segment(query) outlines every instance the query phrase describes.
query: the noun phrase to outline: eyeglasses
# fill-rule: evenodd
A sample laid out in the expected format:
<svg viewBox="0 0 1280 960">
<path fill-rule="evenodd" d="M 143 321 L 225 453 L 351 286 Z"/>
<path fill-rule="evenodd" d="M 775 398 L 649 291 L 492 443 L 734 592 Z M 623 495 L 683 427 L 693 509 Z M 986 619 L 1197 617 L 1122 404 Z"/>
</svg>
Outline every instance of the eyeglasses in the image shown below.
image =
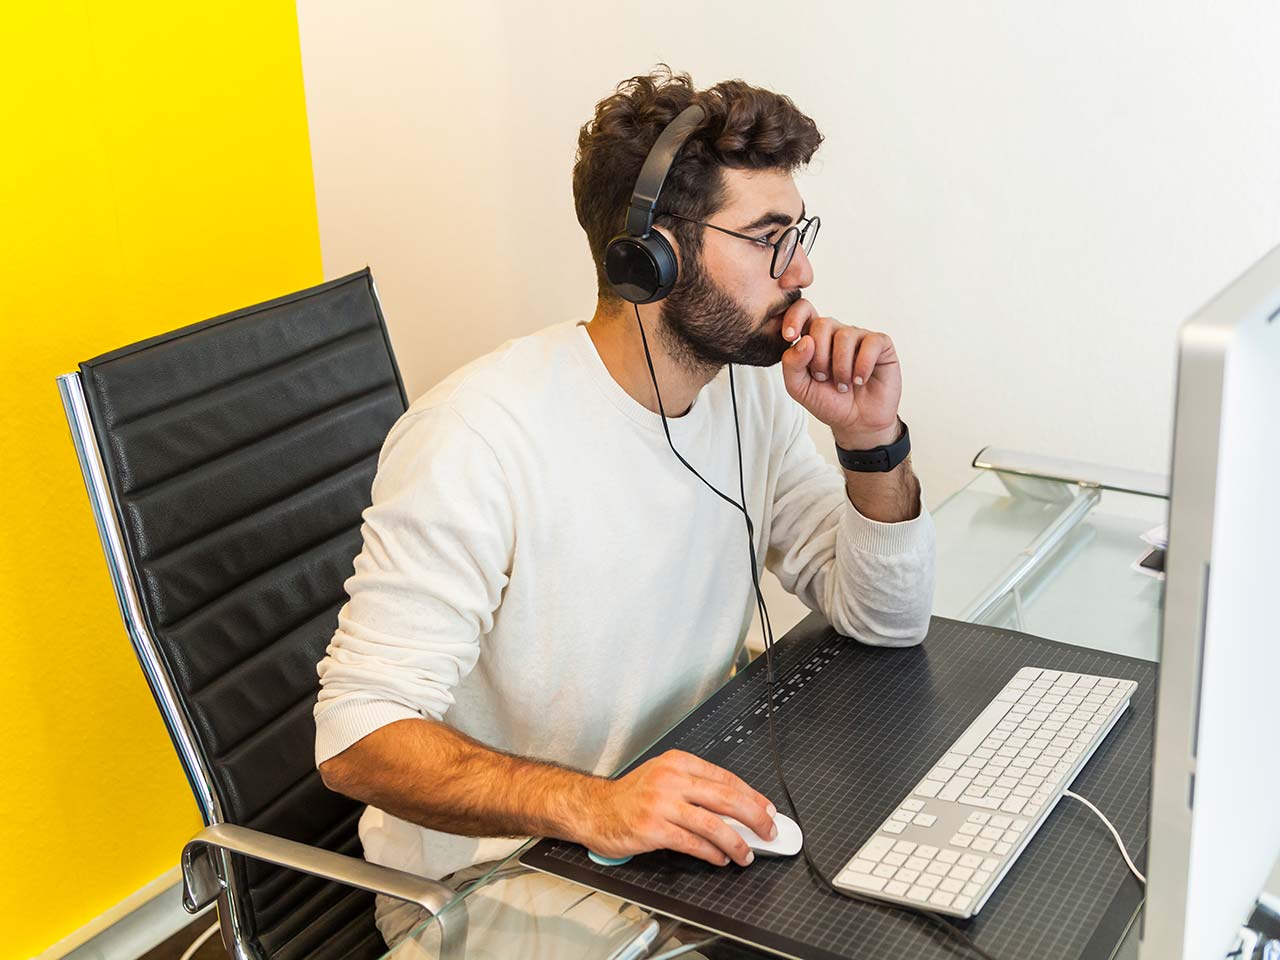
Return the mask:
<svg viewBox="0 0 1280 960">
<path fill-rule="evenodd" d="M 793 258 L 797 246 L 802 246 L 807 254 L 811 251 L 820 228 L 820 218 L 815 216 L 800 220 L 797 224 L 787 227 L 776 241 L 772 242 L 762 238 L 754 237 L 705 222 L 686 217 L 673 213 L 666 213 L 671 217 L 718 231 L 745 240 L 763 247 L 773 247 L 773 253 L 770 274 L 773 279 L 778 279 L 785 273 Z"/>
</svg>

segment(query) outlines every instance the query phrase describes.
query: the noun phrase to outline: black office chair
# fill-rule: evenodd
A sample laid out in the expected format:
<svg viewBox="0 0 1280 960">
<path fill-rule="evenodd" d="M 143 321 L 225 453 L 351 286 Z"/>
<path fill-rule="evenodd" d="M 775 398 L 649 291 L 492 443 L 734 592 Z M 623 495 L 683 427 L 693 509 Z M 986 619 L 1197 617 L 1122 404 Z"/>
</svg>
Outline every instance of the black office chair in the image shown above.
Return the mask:
<svg viewBox="0 0 1280 960">
<path fill-rule="evenodd" d="M 183 850 L 184 906 L 193 913 L 217 898 L 224 943 L 235 960 L 378 957 L 386 951 L 373 922 L 373 891 L 412 901 L 439 917 L 446 954 L 464 950 L 466 915 L 461 901 L 441 914 L 455 894 L 441 883 L 362 861 L 357 830 L 361 804 L 325 789 L 314 766 L 316 666 L 332 633 L 361 541 L 360 527 L 383 439 L 407 405 L 371 275 L 366 271 L 158 336 L 85 362 L 58 382 L 122 616 L 207 825 Z"/>
</svg>

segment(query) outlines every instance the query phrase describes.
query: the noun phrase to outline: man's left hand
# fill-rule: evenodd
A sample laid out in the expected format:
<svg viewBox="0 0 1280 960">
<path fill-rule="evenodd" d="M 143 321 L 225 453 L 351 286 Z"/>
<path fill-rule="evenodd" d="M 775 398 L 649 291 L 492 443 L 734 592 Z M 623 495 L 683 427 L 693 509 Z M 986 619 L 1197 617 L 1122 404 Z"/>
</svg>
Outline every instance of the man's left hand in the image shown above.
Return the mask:
<svg viewBox="0 0 1280 960">
<path fill-rule="evenodd" d="M 846 325 L 833 318 L 821 316 L 807 299 L 797 300 L 782 318 L 782 336 L 795 343 L 782 356 L 783 377 L 788 393 L 817 419 L 831 427 L 837 444 L 845 449 L 860 450 L 894 442 L 898 436 L 898 409 L 901 393 L 900 367 L 893 343 L 886 334 Z"/>
</svg>

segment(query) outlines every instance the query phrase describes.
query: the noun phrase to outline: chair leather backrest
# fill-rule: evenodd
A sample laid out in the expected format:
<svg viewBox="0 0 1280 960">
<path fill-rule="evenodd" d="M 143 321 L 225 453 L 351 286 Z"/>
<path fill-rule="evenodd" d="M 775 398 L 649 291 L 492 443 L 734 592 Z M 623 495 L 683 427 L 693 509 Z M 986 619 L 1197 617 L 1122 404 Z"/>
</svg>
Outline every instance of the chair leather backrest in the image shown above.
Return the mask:
<svg viewBox="0 0 1280 960">
<path fill-rule="evenodd" d="M 361 514 L 368 505 L 379 449 L 390 427 L 406 408 L 406 396 L 367 270 L 117 350 L 80 365 L 85 394 L 145 619 L 185 715 L 226 821 L 359 857 L 356 823 L 363 806 L 324 787 L 314 766 L 313 708 L 318 688 L 316 667 L 330 638 L 361 543 Z M 255 861 L 234 858 L 238 899 L 250 907 L 243 923 L 258 952 L 267 957 L 376 955 L 381 943 L 372 927 L 370 895 Z"/>
</svg>

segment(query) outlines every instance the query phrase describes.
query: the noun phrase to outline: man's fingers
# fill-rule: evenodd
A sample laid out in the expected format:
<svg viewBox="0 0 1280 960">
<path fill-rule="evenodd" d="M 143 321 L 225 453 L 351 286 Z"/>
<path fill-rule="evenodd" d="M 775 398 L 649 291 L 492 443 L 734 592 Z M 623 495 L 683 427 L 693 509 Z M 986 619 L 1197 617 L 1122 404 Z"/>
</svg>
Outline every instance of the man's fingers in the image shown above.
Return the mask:
<svg viewBox="0 0 1280 960">
<path fill-rule="evenodd" d="M 839 392 L 847 392 L 853 382 L 854 360 L 860 341 L 864 341 L 864 331 L 857 328 L 848 327 L 837 330 L 834 339 L 832 353 L 832 381 Z"/>
<path fill-rule="evenodd" d="M 672 822 L 662 844 L 665 848 L 701 859 L 715 866 L 726 866 L 730 859 L 727 854 L 716 845 L 699 834 Z"/>
<path fill-rule="evenodd" d="M 813 352 L 813 337 L 805 335 L 783 354 L 782 363 L 783 379 L 789 394 L 798 402 L 803 403 L 812 381 L 809 370 L 809 365 Z"/>
<path fill-rule="evenodd" d="M 840 327 L 829 317 L 817 317 L 810 323 L 808 334 L 814 342 L 814 352 L 808 364 L 810 374 L 817 382 L 827 382 L 831 375 L 832 341 L 835 331 Z"/>
<path fill-rule="evenodd" d="M 688 831 L 705 839 L 741 866 L 746 866 L 752 861 L 753 855 L 747 844 L 735 830 L 728 826 L 720 816 L 699 806 L 685 803 L 677 815 L 675 822 Z"/>
<path fill-rule="evenodd" d="M 782 322 L 782 335 L 784 339 L 793 343 L 807 332 L 809 323 L 818 316 L 816 309 L 808 300 L 801 298 L 794 303 L 784 312 Z"/>
<path fill-rule="evenodd" d="M 773 818 L 767 811 L 768 801 L 747 786 L 743 789 L 724 784 L 718 784 L 705 780 L 695 780 L 685 795 L 686 799 L 713 814 L 729 816 L 748 827 L 763 839 L 774 839 L 776 828 Z"/>
<path fill-rule="evenodd" d="M 691 773 L 703 779 L 727 786 L 745 794 L 759 803 L 762 808 L 771 806 L 770 801 L 738 776 L 724 768 L 704 760 L 692 754 L 684 753 L 683 757 L 687 758 L 688 765 L 686 769 Z"/>
<path fill-rule="evenodd" d="M 853 384 L 858 385 L 865 384 L 871 377 L 877 365 L 883 360 L 892 360 L 893 349 L 891 340 L 884 334 L 871 334 L 861 340 L 853 367 Z"/>
</svg>

